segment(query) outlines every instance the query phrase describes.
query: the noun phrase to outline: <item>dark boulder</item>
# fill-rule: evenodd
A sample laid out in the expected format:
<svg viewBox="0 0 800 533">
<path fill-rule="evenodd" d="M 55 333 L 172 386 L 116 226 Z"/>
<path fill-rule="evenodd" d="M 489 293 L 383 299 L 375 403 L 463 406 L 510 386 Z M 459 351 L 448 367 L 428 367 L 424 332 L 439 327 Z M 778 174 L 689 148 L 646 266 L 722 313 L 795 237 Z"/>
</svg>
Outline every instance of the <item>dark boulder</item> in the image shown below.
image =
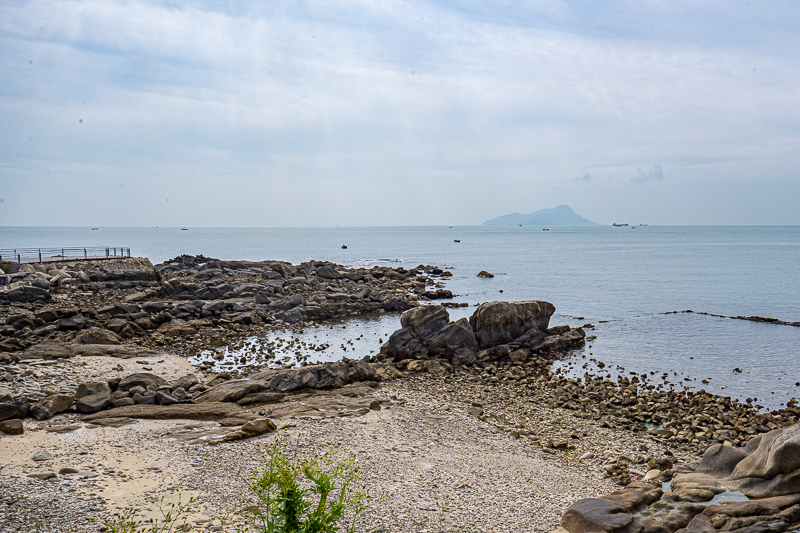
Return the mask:
<svg viewBox="0 0 800 533">
<path fill-rule="evenodd" d="M 118 386 L 119 390 L 127 391 L 136 386 L 140 386 L 146 389 L 149 387 L 153 387 L 157 389 L 161 387 L 169 386 L 169 383 L 164 379 L 154 374 L 148 373 L 136 373 L 125 377 L 120 382 Z"/>
<path fill-rule="evenodd" d="M 106 393 L 110 394 L 111 388 L 107 382 L 87 382 L 79 385 L 75 394 L 75 398 L 79 399 L 84 397 L 101 393 Z"/>
<path fill-rule="evenodd" d="M 551 316 L 555 312 L 555 308 L 551 303 L 538 300 L 514 302 L 499 301 L 484 303 L 478 308 L 469 320 L 481 348 L 486 348 L 513 341 L 530 330 L 535 329 L 543 333 L 547 330 Z"/>
<path fill-rule="evenodd" d="M 6 420 L 8 419 L 23 418 L 27 415 L 30 409 L 30 404 L 24 401 L 8 402 L 0 402 L 0 421 Z"/>
<path fill-rule="evenodd" d="M 111 406 L 112 402 L 110 391 L 103 391 L 95 394 L 88 395 L 78 399 L 75 405 L 75 410 L 80 413 L 89 414 L 101 411 Z"/>
</svg>

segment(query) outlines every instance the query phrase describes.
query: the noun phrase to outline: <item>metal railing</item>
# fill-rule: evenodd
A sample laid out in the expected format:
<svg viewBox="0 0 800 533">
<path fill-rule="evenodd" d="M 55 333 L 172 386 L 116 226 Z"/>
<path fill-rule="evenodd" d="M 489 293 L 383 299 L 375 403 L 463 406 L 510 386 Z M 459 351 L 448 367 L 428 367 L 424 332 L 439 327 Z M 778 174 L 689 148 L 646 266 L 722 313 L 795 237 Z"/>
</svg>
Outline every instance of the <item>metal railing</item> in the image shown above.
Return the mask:
<svg viewBox="0 0 800 533">
<path fill-rule="evenodd" d="M 16 262 L 20 264 L 27 263 L 37 263 L 82 260 L 109 259 L 130 257 L 130 248 L 124 247 L 63 247 L 61 248 L 34 248 L 0 249 L 0 261 Z"/>
</svg>

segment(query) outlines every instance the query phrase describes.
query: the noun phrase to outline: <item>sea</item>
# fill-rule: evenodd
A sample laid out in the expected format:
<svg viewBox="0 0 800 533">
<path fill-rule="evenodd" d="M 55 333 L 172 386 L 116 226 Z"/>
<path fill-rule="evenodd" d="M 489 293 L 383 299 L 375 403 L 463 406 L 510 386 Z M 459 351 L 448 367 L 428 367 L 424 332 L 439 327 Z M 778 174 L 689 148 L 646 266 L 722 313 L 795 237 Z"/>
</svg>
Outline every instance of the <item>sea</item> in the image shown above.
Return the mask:
<svg viewBox="0 0 800 533">
<path fill-rule="evenodd" d="M 759 316 L 800 323 L 800 226 L 641 226 L 612 227 L 468 226 L 316 228 L 147 227 L 0 227 L 0 249 L 97 246 L 130 247 L 133 254 L 158 263 L 182 254 L 200 254 L 218 259 L 303 261 L 326 260 L 353 267 L 435 265 L 454 273 L 445 285 L 469 306 L 450 310 L 453 319 L 471 315 L 478 304 L 495 300 L 548 300 L 558 309 L 550 324 L 593 325 L 586 332 L 597 337 L 556 365 L 556 369 L 578 378 L 589 372 L 614 378 L 619 374 L 668 374 L 672 386 L 707 391 L 740 399 L 753 398 L 764 408 L 777 408 L 800 394 L 800 327 L 727 318 L 737 316 Z M 319 358 L 334 359 L 375 353 L 391 332 L 399 327 L 399 315 L 388 314 L 347 320 L 291 333 L 296 340 L 326 345 Z M 482 269 L 495 275 L 492 279 L 476 277 Z"/>
</svg>

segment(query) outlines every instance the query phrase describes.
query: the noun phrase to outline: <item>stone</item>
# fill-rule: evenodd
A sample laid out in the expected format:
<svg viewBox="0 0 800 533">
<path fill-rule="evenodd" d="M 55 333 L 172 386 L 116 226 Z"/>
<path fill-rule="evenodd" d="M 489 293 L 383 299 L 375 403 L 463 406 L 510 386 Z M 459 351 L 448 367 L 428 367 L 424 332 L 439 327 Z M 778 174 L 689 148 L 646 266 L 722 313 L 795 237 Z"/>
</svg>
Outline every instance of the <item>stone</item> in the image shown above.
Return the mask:
<svg viewBox="0 0 800 533">
<path fill-rule="evenodd" d="M 59 475 L 72 474 L 76 474 L 80 471 L 78 469 L 70 467 L 63 467 L 59 469 L 58 473 Z"/>
<path fill-rule="evenodd" d="M 74 402 L 74 398 L 72 395 L 60 394 L 54 394 L 41 399 L 30 411 L 30 415 L 38 420 L 43 420 L 51 417 L 70 408 Z"/>
<path fill-rule="evenodd" d="M 467 318 L 462 318 L 457 321 L 447 324 L 430 342 L 430 352 L 435 355 L 441 355 L 445 356 L 452 361 L 453 355 L 460 350 L 466 350 L 476 354 L 479 349 L 478 343 L 473 332 L 472 327 Z"/>
<path fill-rule="evenodd" d="M 45 450 L 40 450 L 33 455 L 31 459 L 38 462 L 44 461 L 51 460 L 55 458 L 54 454 Z"/>
<path fill-rule="evenodd" d="M 278 402 L 286 396 L 285 393 L 279 392 L 263 392 L 248 394 L 235 402 L 238 404 L 244 406 L 254 404 L 266 404 Z"/>
<path fill-rule="evenodd" d="M 752 498 L 765 498 L 800 493 L 800 424 L 795 424 L 770 431 L 753 439 L 743 448 L 735 449 L 729 446 L 716 445 L 709 448 L 701 459 L 688 467 L 689 472 L 678 475 L 673 482 L 673 486 L 676 491 L 683 487 L 724 485 L 731 490 L 738 490 Z"/>
<path fill-rule="evenodd" d="M 75 398 L 78 399 L 87 396 L 102 393 L 111 393 L 111 389 L 108 382 L 86 382 L 79 385 L 76 391 Z"/>
<path fill-rule="evenodd" d="M 148 373 L 134 373 L 122 379 L 117 389 L 127 391 L 136 386 L 140 386 L 145 388 L 152 387 L 156 389 L 167 386 L 170 384 L 164 379 L 154 374 Z"/>
<path fill-rule="evenodd" d="M 81 398 L 76 401 L 75 408 L 76 412 L 87 414 L 96 413 L 109 407 L 112 402 L 110 391 L 104 391 L 96 394 L 92 394 Z"/>
<path fill-rule="evenodd" d="M 245 379 L 239 380 L 230 380 L 219 384 L 211 388 L 194 398 L 195 403 L 212 402 L 236 402 L 246 396 L 268 390 L 268 385 L 262 381 L 257 381 Z"/>
<path fill-rule="evenodd" d="M 54 472 L 45 472 L 41 473 L 36 473 L 28 474 L 28 477 L 44 481 L 45 480 L 53 479 L 58 477 L 56 473 Z"/>
<path fill-rule="evenodd" d="M 86 324 L 86 320 L 81 317 L 75 316 L 76 317 L 63 318 L 58 321 L 58 330 L 63 331 L 77 331 L 82 329 Z"/>
<path fill-rule="evenodd" d="M 118 335 L 113 332 L 103 328 L 92 327 L 83 331 L 76 336 L 75 341 L 80 344 L 89 345 L 95 344 L 108 345 L 117 345 L 121 344 L 122 340 Z"/>
<path fill-rule="evenodd" d="M 427 305 L 410 309 L 401 315 L 401 327 L 406 328 L 412 328 L 416 336 L 425 339 L 431 339 L 443 330 L 449 324 L 449 313 L 442 305 Z"/>
<path fill-rule="evenodd" d="M 199 384 L 199 380 L 196 376 L 191 374 L 188 374 L 179 378 L 172 383 L 171 388 L 174 390 L 179 388 L 183 388 L 185 390 L 189 390 L 193 386 Z"/>
<path fill-rule="evenodd" d="M 241 418 L 224 418 L 226 419 L 219 420 L 218 423 L 220 426 L 227 427 L 239 426 L 243 425 L 249 421 Z"/>
<path fill-rule="evenodd" d="M 514 302 L 497 301 L 481 304 L 469 320 L 480 348 L 488 348 L 513 341 L 531 329 L 535 329 L 544 333 L 548 327 L 550 318 L 555 311 L 555 307 L 549 302 L 538 300 Z"/>
<path fill-rule="evenodd" d="M 324 279 L 341 279 L 343 276 L 331 266 L 323 266 L 317 269 L 317 277 Z"/>
<path fill-rule="evenodd" d="M 172 405 L 180 402 L 175 398 L 175 397 L 162 391 L 158 391 L 155 396 L 156 402 L 160 405 Z"/>
<path fill-rule="evenodd" d="M 18 418 L 1 421 L 0 424 L 0 432 L 10 435 L 20 435 L 24 433 L 23 421 Z"/>
<path fill-rule="evenodd" d="M 105 418 L 129 418 L 152 419 L 164 419 L 217 420 L 236 417 L 251 420 L 257 417 L 235 403 L 209 402 L 198 404 L 177 404 L 166 406 L 151 404 L 140 404 L 115 408 L 83 417 L 83 421 L 95 423 Z"/>
<path fill-rule="evenodd" d="M 24 418 L 28 413 L 30 409 L 30 404 L 23 401 L 12 401 L 8 402 L 4 402 L 0 403 L 0 421 L 17 418 Z"/>
<path fill-rule="evenodd" d="M 115 407 L 122 407 L 132 405 L 136 404 L 135 403 L 134 399 L 131 397 L 123 397 L 125 398 L 120 398 L 112 401 L 112 406 Z"/>
<path fill-rule="evenodd" d="M 236 441 L 257 436 L 274 431 L 277 429 L 274 423 L 270 420 L 266 418 L 260 418 L 246 422 L 240 429 L 239 429 L 225 435 L 222 440 L 224 442 Z"/>
<path fill-rule="evenodd" d="M 495 276 L 487 271 L 483 270 L 477 274 L 477 277 L 484 278 L 492 278 Z"/>
<path fill-rule="evenodd" d="M 614 532 L 627 526 L 633 522 L 633 517 L 626 512 L 627 505 L 596 498 L 589 498 L 580 500 L 569 507 L 562 516 L 561 526 L 570 533 Z"/>
</svg>

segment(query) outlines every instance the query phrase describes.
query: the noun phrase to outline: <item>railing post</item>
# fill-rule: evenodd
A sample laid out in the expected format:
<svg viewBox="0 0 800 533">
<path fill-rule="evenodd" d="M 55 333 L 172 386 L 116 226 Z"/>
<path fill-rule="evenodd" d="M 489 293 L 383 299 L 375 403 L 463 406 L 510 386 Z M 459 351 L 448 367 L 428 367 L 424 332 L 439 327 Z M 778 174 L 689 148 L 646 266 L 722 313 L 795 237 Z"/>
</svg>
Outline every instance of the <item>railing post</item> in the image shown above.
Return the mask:
<svg viewBox="0 0 800 533">
<path fill-rule="evenodd" d="M 85 247 L 84 250 L 84 257 L 86 260 L 88 256 L 87 255 L 87 251 Z"/>
<path fill-rule="evenodd" d="M 39 263 L 42 263 L 42 258 L 41 249 L 38 249 Z"/>
<path fill-rule="evenodd" d="M 18 263 L 21 264 L 21 254 L 18 253 L 17 255 L 18 259 Z"/>
</svg>

